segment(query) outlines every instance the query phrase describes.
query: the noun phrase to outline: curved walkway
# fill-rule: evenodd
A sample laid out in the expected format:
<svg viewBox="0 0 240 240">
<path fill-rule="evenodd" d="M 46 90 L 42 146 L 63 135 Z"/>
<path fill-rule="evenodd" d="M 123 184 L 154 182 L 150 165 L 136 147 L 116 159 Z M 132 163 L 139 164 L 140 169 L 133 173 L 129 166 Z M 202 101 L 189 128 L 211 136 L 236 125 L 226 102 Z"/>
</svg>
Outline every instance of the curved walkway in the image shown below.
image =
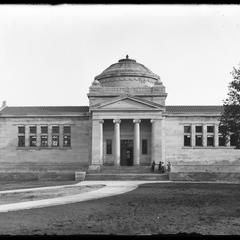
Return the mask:
<svg viewBox="0 0 240 240">
<path fill-rule="evenodd" d="M 0 212 L 4 212 L 21 210 L 28 209 L 46 207 L 66 204 L 73 203 L 106 197 L 120 194 L 131 191 L 137 188 L 141 184 L 148 183 L 152 183 L 167 182 L 165 181 L 85 181 L 72 185 L 55 186 L 47 187 L 14 190 L 0 191 L 0 194 L 7 193 L 11 193 L 22 192 L 22 193 L 31 191 L 33 193 L 36 191 L 43 190 L 56 189 L 63 188 L 67 186 L 87 186 L 103 184 L 105 186 L 96 190 L 93 190 L 89 192 L 85 192 L 73 195 L 45 199 L 14 203 L 8 204 L 4 204 L 0 205 Z"/>
</svg>

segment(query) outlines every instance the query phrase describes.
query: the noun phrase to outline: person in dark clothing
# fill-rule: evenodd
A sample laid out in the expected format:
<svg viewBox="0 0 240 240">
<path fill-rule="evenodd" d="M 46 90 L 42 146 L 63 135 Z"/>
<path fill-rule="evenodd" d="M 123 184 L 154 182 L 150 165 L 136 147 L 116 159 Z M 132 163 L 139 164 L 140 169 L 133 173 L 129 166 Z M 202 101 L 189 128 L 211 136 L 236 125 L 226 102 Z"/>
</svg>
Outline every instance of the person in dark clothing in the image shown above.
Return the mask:
<svg viewBox="0 0 240 240">
<path fill-rule="evenodd" d="M 160 173 L 163 173 L 163 168 L 161 160 L 159 163 L 158 170 Z"/>
<path fill-rule="evenodd" d="M 153 161 L 151 167 L 151 171 L 154 172 L 155 166 L 155 161 Z"/>
</svg>

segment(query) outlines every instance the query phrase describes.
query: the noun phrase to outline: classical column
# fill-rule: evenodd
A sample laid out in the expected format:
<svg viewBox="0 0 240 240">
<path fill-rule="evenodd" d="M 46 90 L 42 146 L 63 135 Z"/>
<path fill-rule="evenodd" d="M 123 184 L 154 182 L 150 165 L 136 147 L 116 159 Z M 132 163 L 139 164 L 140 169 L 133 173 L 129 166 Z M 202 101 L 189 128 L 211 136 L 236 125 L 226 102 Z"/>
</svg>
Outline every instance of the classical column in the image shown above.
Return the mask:
<svg viewBox="0 0 240 240">
<path fill-rule="evenodd" d="M 219 146 L 219 142 L 218 131 L 218 124 L 215 124 L 214 127 L 214 146 L 217 147 Z"/>
<path fill-rule="evenodd" d="M 92 160 L 91 165 L 89 168 L 90 170 L 95 171 L 99 171 L 100 169 L 100 167 L 103 163 L 103 126 L 104 120 L 94 119 L 92 121 Z"/>
<path fill-rule="evenodd" d="M 193 124 L 191 124 L 191 147 L 194 147 L 195 145 L 195 125 Z"/>
<path fill-rule="evenodd" d="M 120 126 L 121 120 L 119 119 L 115 119 L 113 120 L 114 124 L 114 162 L 116 166 L 119 166 L 120 164 Z"/>
<path fill-rule="evenodd" d="M 203 147 L 207 147 L 207 125 L 203 124 L 203 132 L 202 136 L 203 140 Z"/>
<path fill-rule="evenodd" d="M 99 120 L 99 126 L 100 124 L 99 128 L 100 126 L 99 133 L 100 143 L 99 145 L 101 146 L 99 146 L 100 150 L 99 148 L 100 152 L 99 151 L 100 159 L 100 164 L 103 165 L 103 126 L 104 120 Z"/>
<path fill-rule="evenodd" d="M 164 120 L 162 119 L 152 119 L 151 121 L 152 125 L 151 138 L 151 160 L 152 162 L 155 161 L 155 164 L 159 164 L 160 161 L 165 162 L 165 146 L 164 141 L 165 143 L 164 134 Z"/>
<path fill-rule="evenodd" d="M 133 120 L 134 126 L 134 165 L 139 165 L 140 163 L 140 124 L 141 120 L 137 119 L 135 119 Z"/>
</svg>

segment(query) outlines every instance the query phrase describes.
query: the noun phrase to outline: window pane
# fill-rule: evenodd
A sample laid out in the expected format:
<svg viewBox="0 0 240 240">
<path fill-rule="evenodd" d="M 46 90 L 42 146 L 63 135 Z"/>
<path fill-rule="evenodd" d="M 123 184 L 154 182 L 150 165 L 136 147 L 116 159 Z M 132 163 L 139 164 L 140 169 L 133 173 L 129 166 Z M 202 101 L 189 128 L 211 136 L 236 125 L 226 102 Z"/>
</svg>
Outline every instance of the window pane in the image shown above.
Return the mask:
<svg viewBox="0 0 240 240">
<path fill-rule="evenodd" d="M 30 136 L 30 147 L 36 147 L 37 145 L 37 141 L 35 140 L 37 140 L 36 137 L 37 136 Z"/>
<path fill-rule="evenodd" d="M 207 126 L 207 132 L 212 133 L 214 132 L 214 126 Z"/>
<path fill-rule="evenodd" d="M 59 133 L 59 126 L 53 126 L 52 129 L 52 133 L 57 134 Z"/>
<path fill-rule="evenodd" d="M 48 132 L 48 127 L 46 126 L 41 126 L 41 133 L 43 134 L 47 134 Z"/>
<path fill-rule="evenodd" d="M 32 134 L 36 134 L 37 128 L 36 130 L 36 126 L 30 126 L 30 133 Z"/>
<path fill-rule="evenodd" d="M 184 133 L 190 133 L 191 131 L 191 126 L 184 126 Z"/>
<path fill-rule="evenodd" d="M 112 140 L 111 139 L 107 139 L 106 142 L 106 154 L 112 154 Z"/>
<path fill-rule="evenodd" d="M 236 139 L 237 140 L 235 135 L 233 134 L 231 135 L 230 136 L 230 146 L 234 146 L 238 145 L 235 143 L 237 143 Z"/>
<path fill-rule="evenodd" d="M 142 142 L 142 154 L 147 154 L 148 153 L 147 144 L 147 139 L 143 139 Z"/>
<path fill-rule="evenodd" d="M 48 145 L 48 136 L 41 136 L 41 147 L 47 147 Z"/>
<path fill-rule="evenodd" d="M 18 129 L 18 133 L 21 134 L 25 134 L 25 126 L 19 126 Z"/>
<path fill-rule="evenodd" d="M 207 136 L 207 146 L 214 146 L 214 136 Z"/>
<path fill-rule="evenodd" d="M 18 146 L 21 147 L 25 147 L 25 136 L 18 136 Z"/>
<path fill-rule="evenodd" d="M 64 126 L 63 130 L 64 134 L 70 134 L 71 132 L 71 127 L 69 126 Z"/>
<path fill-rule="evenodd" d="M 184 146 L 191 146 L 191 136 L 189 135 L 184 135 Z"/>
<path fill-rule="evenodd" d="M 63 146 L 66 147 L 70 147 L 71 145 L 71 137 L 69 135 L 65 135 L 63 139 Z"/>
<path fill-rule="evenodd" d="M 202 146 L 202 135 L 196 135 L 196 146 Z"/>
<path fill-rule="evenodd" d="M 202 126 L 196 126 L 195 128 L 197 133 L 202 133 Z"/>
<path fill-rule="evenodd" d="M 52 138 L 52 146 L 54 147 L 58 147 L 59 145 L 59 136 L 57 135 L 53 135 Z"/>
<path fill-rule="evenodd" d="M 223 136 L 219 136 L 219 146 L 225 146 L 226 145 L 225 140 Z"/>
</svg>

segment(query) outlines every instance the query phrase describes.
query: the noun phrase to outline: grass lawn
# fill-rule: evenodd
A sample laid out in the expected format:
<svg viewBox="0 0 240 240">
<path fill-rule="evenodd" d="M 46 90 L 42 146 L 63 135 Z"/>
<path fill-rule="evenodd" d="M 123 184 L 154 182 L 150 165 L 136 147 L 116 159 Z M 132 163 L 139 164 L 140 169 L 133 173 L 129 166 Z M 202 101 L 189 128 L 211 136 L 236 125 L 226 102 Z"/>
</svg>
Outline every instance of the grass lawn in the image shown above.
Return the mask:
<svg viewBox="0 0 240 240">
<path fill-rule="evenodd" d="M 43 187 L 53 186 L 64 185 L 68 185 L 75 184 L 78 182 L 76 181 L 41 181 L 35 180 L 37 181 L 24 181 L 26 182 L 18 181 L 6 181 L 8 182 L 1 181 L 0 184 L 0 191 L 18 189 L 32 188 Z"/>
<path fill-rule="evenodd" d="M 72 204 L 13 212 L 5 213 L 0 213 L 0 234 L 107 234 L 156 234 L 160 233 L 167 234 L 183 233 L 218 234 L 240 234 L 240 186 L 236 184 L 218 184 L 186 183 L 157 183 L 155 184 L 145 184 L 133 191 L 123 194 L 110 197 Z"/>
</svg>

